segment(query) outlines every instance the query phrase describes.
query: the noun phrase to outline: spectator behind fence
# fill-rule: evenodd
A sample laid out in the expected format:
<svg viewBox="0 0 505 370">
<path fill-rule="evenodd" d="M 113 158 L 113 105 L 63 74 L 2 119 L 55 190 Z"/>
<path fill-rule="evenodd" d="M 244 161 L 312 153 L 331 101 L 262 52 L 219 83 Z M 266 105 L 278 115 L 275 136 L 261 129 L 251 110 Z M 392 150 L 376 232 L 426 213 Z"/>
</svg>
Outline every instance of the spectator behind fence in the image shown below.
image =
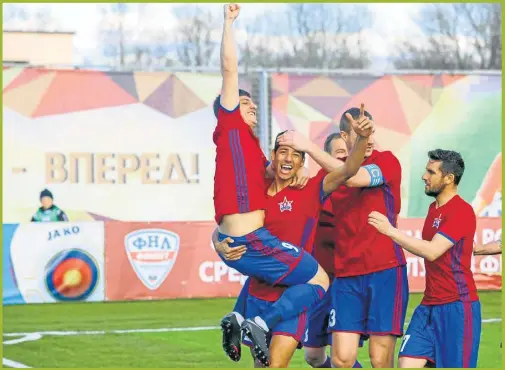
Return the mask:
<svg viewBox="0 0 505 370">
<path fill-rule="evenodd" d="M 33 216 L 30 222 L 49 222 L 68 221 L 68 217 L 63 211 L 53 204 L 53 195 L 48 189 L 44 189 L 40 194 L 40 198 L 41 206 Z"/>
</svg>

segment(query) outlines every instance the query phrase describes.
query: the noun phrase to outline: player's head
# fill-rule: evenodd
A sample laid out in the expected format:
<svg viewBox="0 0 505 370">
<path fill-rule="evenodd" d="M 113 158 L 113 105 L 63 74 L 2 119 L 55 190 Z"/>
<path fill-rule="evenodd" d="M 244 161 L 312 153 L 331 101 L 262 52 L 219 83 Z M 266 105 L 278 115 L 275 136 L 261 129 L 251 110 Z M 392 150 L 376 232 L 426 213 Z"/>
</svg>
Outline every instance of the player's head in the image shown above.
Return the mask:
<svg viewBox="0 0 505 370">
<path fill-rule="evenodd" d="M 253 101 L 250 93 L 242 89 L 239 89 L 239 99 L 240 113 L 246 124 L 252 128 L 256 127 L 257 121 L 257 106 Z M 220 102 L 221 95 L 218 95 L 214 101 L 213 107 L 215 116 L 217 119 Z"/>
<path fill-rule="evenodd" d="M 355 120 L 359 118 L 360 113 L 360 109 L 355 107 L 347 110 L 342 114 L 340 121 L 340 133 L 342 138 L 346 143 L 347 149 L 349 153 L 354 145 L 354 144 L 357 139 L 357 135 L 352 128 L 346 116 L 348 112 Z M 367 148 L 365 153 L 365 157 L 369 157 L 372 153 L 374 144 L 373 134 L 369 136 Z M 372 116 L 367 110 L 364 113 L 370 120 L 374 120 Z"/>
<path fill-rule="evenodd" d="M 271 158 L 276 177 L 278 177 L 283 180 L 289 180 L 293 178 L 296 174 L 299 169 L 304 165 L 305 152 L 296 151 L 296 150 L 289 146 L 283 145 L 279 145 L 278 141 L 277 141 L 280 136 L 286 132 L 285 130 L 277 135 L 274 148 L 271 154 Z"/>
<path fill-rule="evenodd" d="M 459 153 L 451 150 L 436 149 L 428 152 L 429 159 L 425 171 L 422 178 L 425 183 L 425 191 L 426 195 L 436 197 L 447 188 L 456 188 L 460 181 L 463 175 L 465 167 L 464 161 Z"/>
<path fill-rule="evenodd" d="M 40 194 L 40 200 L 41 204 L 44 209 L 48 209 L 52 207 L 53 203 L 53 195 L 48 189 L 44 189 Z"/>
<path fill-rule="evenodd" d="M 340 133 L 331 133 L 326 139 L 324 145 L 324 150 L 329 154 L 335 158 L 340 159 L 344 158 L 348 156 L 348 152 L 347 148 L 346 143 L 342 138 Z"/>
</svg>

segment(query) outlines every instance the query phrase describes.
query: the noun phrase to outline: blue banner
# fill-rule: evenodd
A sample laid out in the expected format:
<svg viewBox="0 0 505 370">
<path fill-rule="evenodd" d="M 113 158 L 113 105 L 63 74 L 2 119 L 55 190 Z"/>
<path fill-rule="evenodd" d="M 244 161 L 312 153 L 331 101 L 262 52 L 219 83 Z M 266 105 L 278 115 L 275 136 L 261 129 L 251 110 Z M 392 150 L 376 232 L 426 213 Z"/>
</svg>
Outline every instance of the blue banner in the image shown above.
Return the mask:
<svg viewBox="0 0 505 370">
<path fill-rule="evenodd" d="M 2 253 L 3 261 L 2 265 L 3 275 L 3 305 L 18 304 L 24 304 L 25 302 L 18 288 L 11 257 L 11 242 L 14 234 L 19 224 L 3 224 L 3 244 Z"/>
</svg>

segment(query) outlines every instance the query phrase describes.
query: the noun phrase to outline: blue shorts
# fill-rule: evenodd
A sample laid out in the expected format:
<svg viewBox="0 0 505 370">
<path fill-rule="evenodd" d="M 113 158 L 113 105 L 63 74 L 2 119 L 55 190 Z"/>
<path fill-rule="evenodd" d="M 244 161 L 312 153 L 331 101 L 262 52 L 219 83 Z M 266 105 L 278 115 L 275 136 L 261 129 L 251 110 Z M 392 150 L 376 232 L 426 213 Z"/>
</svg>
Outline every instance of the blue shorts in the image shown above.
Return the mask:
<svg viewBox="0 0 505 370">
<path fill-rule="evenodd" d="M 329 290 L 332 298 L 332 303 L 328 327 L 328 332 L 347 332 L 358 333 L 365 336 L 376 335 L 391 335 L 402 336 L 409 296 L 407 273 L 406 265 L 364 275 L 349 277 L 335 277 Z"/>
<path fill-rule="evenodd" d="M 331 308 L 331 296 L 329 290 L 320 301 L 308 311 L 308 318 L 306 330 L 303 339 L 303 346 L 313 348 L 321 348 L 331 344 L 331 334 L 328 333 L 328 325 L 329 315 Z"/>
<path fill-rule="evenodd" d="M 280 240 L 274 236 L 265 228 L 260 228 L 253 232 L 241 237 L 231 237 L 234 241 L 229 247 L 245 245 L 247 249 L 246 253 L 239 259 L 235 261 L 227 261 L 220 254 L 220 257 L 226 265 L 236 270 L 244 275 L 254 277 L 263 280 L 272 285 L 279 284 L 290 286 L 307 283 L 316 275 L 318 268 L 318 263 L 310 254 L 305 252 L 302 248 Z M 219 233 L 218 238 L 220 241 L 229 236 Z"/>
<path fill-rule="evenodd" d="M 328 332 L 328 329 L 332 304 L 331 292 L 329 290 L 320 302 L 308 311 L 307 327 L 303 339 L 303 346 L 311 348 L 321 348 L 332 344 L 332 334 Z M 363 347 L 364 340 L 367 340 L 366 336 L 361 336 L 360 338 L 359 347 Z"/>
<path fill-rule="evenodd" d="M 305 311 L 295 318 L 287 320 L 281 321 L 272 328 L 268 328 L 270 329 L 271 336 L 278 335 L 292 337 L 299 342 L 301 342 L 303 334 L 305 331 L 307 320 L 307 312 Z M 260 316 L 268 311 L 275 302 L 265 301 L 250 295 L 247 297 L 246 308 L 246 315 L 244 316 L 246 319 Z M 243 337 L 243 343 L 248 346 L 252 346 L 252 344 L 247 337 Z"/>
<path fill-rule="evenodd" d="M 421 358 L 426 359 L 438 368 L 476 368 L 477 362 L 481 331 L 481 307 L 479 301 L 471 302 L 457 302 L 431 306 L 421 305 L 416 308 L 404 337 L 400 348 L 399 357 Z"/>
</svg>

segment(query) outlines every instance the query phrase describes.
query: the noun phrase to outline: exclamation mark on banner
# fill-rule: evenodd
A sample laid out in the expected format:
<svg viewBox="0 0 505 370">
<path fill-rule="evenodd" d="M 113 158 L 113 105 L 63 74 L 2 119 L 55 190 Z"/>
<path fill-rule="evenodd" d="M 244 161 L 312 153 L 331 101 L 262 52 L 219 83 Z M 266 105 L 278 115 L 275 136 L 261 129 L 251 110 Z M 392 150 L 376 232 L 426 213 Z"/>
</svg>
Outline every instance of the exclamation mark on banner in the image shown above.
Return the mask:
<svg viewBox="0 0 505 370">
<path fill-rule="evenodd" d="M 199 171 L 198 154 L 196 153 L 192 155 L 191 156 L 191 173 L 189 177 L 189 183 L 198 184 L 199 182 Z"/>
</svg>

